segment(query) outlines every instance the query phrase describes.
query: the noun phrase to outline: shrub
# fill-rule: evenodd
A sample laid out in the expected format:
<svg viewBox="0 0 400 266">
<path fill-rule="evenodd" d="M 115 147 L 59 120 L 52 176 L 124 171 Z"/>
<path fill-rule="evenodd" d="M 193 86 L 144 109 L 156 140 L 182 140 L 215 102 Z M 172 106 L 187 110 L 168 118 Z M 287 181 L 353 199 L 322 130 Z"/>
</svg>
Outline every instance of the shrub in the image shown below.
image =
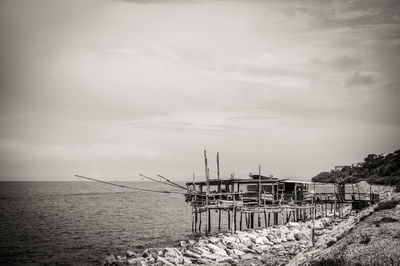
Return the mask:
<svg viewBox="0 0 400 266">
<path fill-rule="evenodd" d="M 318 260 L 312 261 L 310 262 L 310 266 L 335 266 L 344 265 L 348 265 L 348 263 L 346 263 L 345 259 L 341 258 L 323 258 Z"/>
<path fill-rule="evenodd" d="M 398 219 L 397 219 L 390 217 L 384 217 L 379 220 L 374 222 L 374 224 L 379 225 L 383 223 L 389 223 L 398 222 Z"/>
<path fill-rule="evenodd" d="M 367 244 L 371 241 L 371 237 L 367 235 L 361 235 L 361 239 L 359 243 L 362 244 Z"/>
<path fill-rule="evenodd" d="M 395 192 L 400 192 L 400 183 L 399 181 L 396 185 Z"/>
<path fill-rule="evenodd" d="M 392 209 L 396 207 L 399 203 L 399 201 L 397 200 L 392 200 L 390 201 L 380 202 L 376 208 L 375 206 L 375 211 L 379 211 L 387 209 Z"/>
</svg>

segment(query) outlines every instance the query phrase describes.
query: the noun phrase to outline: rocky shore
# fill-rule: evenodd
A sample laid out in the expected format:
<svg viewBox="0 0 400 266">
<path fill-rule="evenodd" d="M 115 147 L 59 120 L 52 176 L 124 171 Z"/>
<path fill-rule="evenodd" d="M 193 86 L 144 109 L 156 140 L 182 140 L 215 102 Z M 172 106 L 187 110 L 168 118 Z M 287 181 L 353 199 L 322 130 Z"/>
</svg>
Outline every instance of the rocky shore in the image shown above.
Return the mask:
<svg viewBox="0 0 400 266">
<path fill-rule="evenodd" d="M 208 265 L 302 265 L 326 254 L 329 247 L 333 245 L 347 234 L 361 221 L 372 214 L 376 204 L 358 213 L 351 211 L 350 207 L 345 207 L 340 218 L 338 213 L 334 214 L 328 211 L 327 217 L 322 217 L 322 213 L 317 213 L 315 221 L 310 220 L 306 222 L 290 222 L 285 225 L 275 226 L 256 230 L 238 231 L 234 234 L 228 233 L 220 233 L 209 236 L 203 236 L 195 240 L 181 241 L 176 247 L 156 248 L 146 249 L 140 254 L 128 250 L 125 255 L 109 255 L 103 260 L 103 265 L 160 265 L 197 265 L 201 264 Z M 390 200 L 393 196 L 393 190 L 389 191 L 385 188 L 384 201 Z M 313 241 L 313 228 L 314 230 L 314 245 Z"/>
<path fill-rule="evenodd" d="M 203 264 L 210 265 L 214 264 L 223 265 L 285 265 L 298 254 L 309 249 L 312 245 L 312 229 L 314 226 L 315 232 L 315 238 L 318 243 L 322 239 L 330 239 L 329 235 L 334 235 L 346 225 L 341 225 L 344 221 L 333 218 L 333 214 L 330 212 L 328 217 L 316 219 L 315 222 L 311 221 L 304 222 L 290 222 L 286 225 L 276 226 L 258 230 L 238 231 L 234 234 L 228 233 L 219 233 L 215 235 L 207 237 L 204 236 L 196 240 L 181 241 L 177 247 L 157 248 L 151 248 L 144 250 L 142 254 L 138 254 L 128 250 L 125 255 L 121 256 L 110 255 L 105 258 L 104 265 L 192 265 Z M 350 208 L 344 209 L 344 217 L 350 216 Z"/>
</svg>

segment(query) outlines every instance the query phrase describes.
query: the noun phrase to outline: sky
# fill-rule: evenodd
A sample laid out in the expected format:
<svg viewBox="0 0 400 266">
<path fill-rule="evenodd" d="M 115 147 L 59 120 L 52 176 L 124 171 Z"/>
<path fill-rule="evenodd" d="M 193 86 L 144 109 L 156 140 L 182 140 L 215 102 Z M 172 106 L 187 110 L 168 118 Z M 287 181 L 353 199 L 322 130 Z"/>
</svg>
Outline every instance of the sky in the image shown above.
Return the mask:
<svg viewBox="0 0 400 266">
<path fill-rule="evenodd" d="M 207 150 L 211 179 L 216 177 L 216 152 L 220 153 L 221 178 L 248 177 L 249 172 L 257 172 L 260 163 L 262 174 L 283 178 L 308 179 L 337 165 L 356 163 L 371 153 L 388 153 L 400 148 L 400 2 L 395 0 L 329 1 L 181 1 L 51 0 L 2 0 L 0 4 L 0 180 L 76 180 L 75 174 L 108 180 L 140 180 L 139 173 L 153 177 L 160 174 L 175 180 L 191 180 L 194 173 L 197 181 L 205 179 L 203 151 Z"/>
</svg>

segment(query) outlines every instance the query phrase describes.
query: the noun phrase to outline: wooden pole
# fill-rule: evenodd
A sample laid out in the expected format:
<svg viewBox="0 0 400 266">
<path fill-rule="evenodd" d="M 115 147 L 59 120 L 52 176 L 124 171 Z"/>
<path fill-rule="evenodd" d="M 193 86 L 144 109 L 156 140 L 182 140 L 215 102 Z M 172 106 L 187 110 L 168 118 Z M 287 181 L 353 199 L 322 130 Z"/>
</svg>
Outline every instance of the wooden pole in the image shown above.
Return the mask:
<svg viewBox="0 0 400 266">
<path fill-rule="evenodd" d="M 205 169 L 206 183 L 206 234 L 208 234 L 209 224 L 208 226 L 209 220 L 209 214 L 208 210 L 209 198 L 208 199 L 210 190 L 209 183 L 209 172 L 207 158 L 206 154 L 206 150 L 204 150 Z"/>
<path fill-rule="evenodd" d="M 231 222 L 230 211 L 228 208 L 228 230 L 232 229 L 231 228 Z"/>
<path fill-rule="evenodd" d="M 261 206 L 261 165 L 259 165 L 259 178 L 258 182 L 259 180 L 258 185 L 258 205 Z"/>
<path fill-rule="evenodd" d="M 191 222 L 192 235 L 194 235 L 194 207 L 192 207 L 192 211 Z"/>
<path fill-rule="evenodd" d="M 197 208 L 195 205 L 194 209 L 195 207 L 195 226 L 194 227 L 195 233 L 197 233 L 197 229 L 198 215 Z"/>
<path fill-rule="evenodd" d="M 201 233 L 202 218 L 201 211 L 199 213 L 199 232 Z"/>
<path fill-rule="evenodd" d="M 220 175 L 219 160 L 219 152 L 217 152 L 216 161 L 217 159 L 217 175 L 218 181 L 220 179 Z"/>
<path fill-rule="evenodd" d="M 265 209 L 264 212 L 264 217 L 265 227 L 268 227 L 267 219 L 267 215 Z"/>
<path fill-rule="evenodd" d="M 232 223 L 232 234 L 234 234 L 236 229 L 235 226 L 236 228 L 236 220 L 235 205 L 235 196 L 233 199 L 233 207 L 232 212 L 233 216 Z"/>
<path fill-rule="evenodd" d="M 211 231 L 211 212 L 209 208 L 208 210 L 208 233 L 212 232 Z"/>
<path fill-rule="evenodd" d="M 243 212 L 241 210 L 240 215 L 240 231 L 242 231 L 242 216 Z"/>
<path fill-rule="evenodd" d="M 221 209 L 219 209 L 218 212 L 218 230 L 221 230 Z M 221 183 L 219 183 L 218 188 L 218 193 L 221 193 Z M 221 199 L 221 196 L 220 197 Z"/>
<path fill-rule="evenodd" d="M 218 230 L 221 230 L 221 210 L 218 210 Z"/>
</svg>

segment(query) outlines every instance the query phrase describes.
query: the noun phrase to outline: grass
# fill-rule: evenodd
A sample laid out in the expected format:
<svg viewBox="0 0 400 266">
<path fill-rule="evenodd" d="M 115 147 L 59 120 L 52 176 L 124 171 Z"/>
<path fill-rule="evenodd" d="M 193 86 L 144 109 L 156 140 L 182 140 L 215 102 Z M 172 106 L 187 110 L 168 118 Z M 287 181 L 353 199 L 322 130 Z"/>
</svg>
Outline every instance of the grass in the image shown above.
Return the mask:
<svg viewBox="0 0 400 266">
<path fill-rule="evenodd" d="M 397 208 L 395 207 L 399 204 L 399 200 L 392 200 L 390 201 L 380 202 L 376 208 L 375 206 L 375 211 L 379 211 L 383 210 Z"/>
<path fill-rule="evenodd" d="M 379 225 L 385 223 L 390 223 L 397 222 L 400 220 L 390 217 L 385 217 L 381 218 L 381 219 L 374 222 L 375 225 Z"/>
<path fill-rule="evenodd" d="M 348 265 L 344 259 L 342 258 L 323 258 L 318 260 L 312 261 L 310 262 L 310 266 L 335 266 Z"/>
<path fill-rule="evenodd" d="M 367 244 L 371 241 L 371 237 L 367 235 L 361 235 L 361 239 L 362 238 L 359 243 L 362 244 L 366 245 Z"/>
</svg>

